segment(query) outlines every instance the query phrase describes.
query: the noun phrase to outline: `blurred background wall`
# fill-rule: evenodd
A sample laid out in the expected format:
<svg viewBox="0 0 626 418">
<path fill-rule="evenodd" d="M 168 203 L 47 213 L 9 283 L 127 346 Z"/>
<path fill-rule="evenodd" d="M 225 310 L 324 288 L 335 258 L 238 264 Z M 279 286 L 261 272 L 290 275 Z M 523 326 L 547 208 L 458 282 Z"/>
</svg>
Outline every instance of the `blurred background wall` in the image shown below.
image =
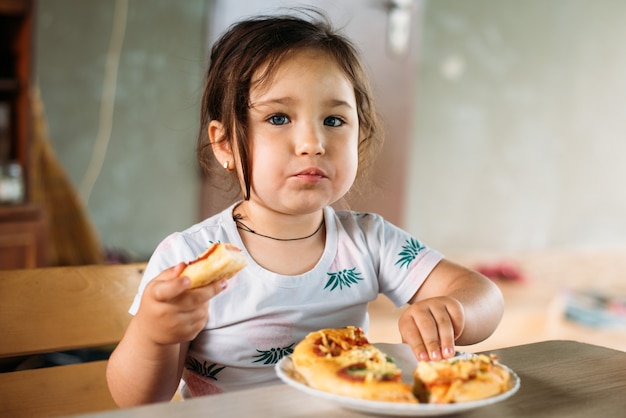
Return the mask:
<svg viewBox="0 0 626 418">
<path fill-rule="evenodd" d="M 407 225 L 434 246 L 461 251 L 479 249 L 515 251 L 551 248 L 601 248 L 623 246 L 626 242 L 626 141 L 626 49 L 620 43 L 626 36 L 626 2 L 615 0 L 524 0 L 434 0 L 426 2 L 416 95 L 417 100 L 407 216 Z"/>
<path fill-rule="evenodd" d="M 35 68 L 46 111 L 50 136 L 58 156 L 87 204 L 87 209 L 104 245 L 110 249 L 127 252 L 131 258 L 144 259 L 149 256 L 159 241 L 171 232 L 185 228 L 198 220 L 198 169 L 195 153 L 204 62 L 207 2 L 203 0 L 128 0 L 126 15 L 114 15 L 116 0 L 45 0 L 38 2 Z M 120 56 L 115 89 L 103 90 L 108 57 Z M 123 36 L 122 49 L 109 46 L 114 23 L 126 21 L 118 36 Z M 110 104 L 106 97 L 114 94 L 112 119 L 107 118 L 101 106 Z M 96 138 L 106 138 L 106 129 L 111 129 L 107 149 Z M 93 183 L 91 173 L 99 173 Z M 103 156 L 101 170 L 96 169 Z"/>
<path fill-rule="evenodd" d="M 419 40 L 414 88 L 406 92 L 414 99 L 404 214 L 401 225 L 444 253 L 481 250 L 511 252 L 557 248 L 602 248 L 626 246 L 626 195 L 622 183 L 626 176 L 626 77 L 626 51 L 620 41 L 626 38 L 626 2 L 619 0 L 424 0 L 419 2 L 422 18 L 414 22 Z M 129 0 L 126 16 L 115 15 L 115 0 L 44 0 L 38 2 L 35 67 L 55 151 L 87 204 L 88 211 L 106 247 L 124 250 L 137 260 L 146 259 L 162 238 L 199 220 L 199 179 L 195 150 L 211 0 Z M 107 57 L 119 56 L 114 97 L 110 101 L 103 88 L 107 71 Z M 117 49 L 109 42 L 113 26 L 124 17 L 123 44 Z M 87 176 L 103 156 L 102 165 L 90 187 Z M 103 116 L 103 104 L 113 104 L 112 120 Z M 110 141 L 101 141 L 110 127 Z"/>
</svg>

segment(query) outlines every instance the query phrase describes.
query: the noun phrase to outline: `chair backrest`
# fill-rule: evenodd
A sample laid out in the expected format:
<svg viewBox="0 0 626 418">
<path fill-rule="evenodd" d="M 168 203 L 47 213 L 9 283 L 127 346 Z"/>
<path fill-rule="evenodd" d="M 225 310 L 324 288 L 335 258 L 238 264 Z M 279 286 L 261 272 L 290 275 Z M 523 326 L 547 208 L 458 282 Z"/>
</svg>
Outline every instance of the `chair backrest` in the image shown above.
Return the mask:
<svg viewBox="0 0 626 418">
<path fill-rule="evenodd" d="M 131 318 L 128 309 L 136 292 L 142 273 L 144 264 L 127 264 L 123 265 L 99 265 L 44 268 L 0 271 L 0 361 L 21 356 L 78 349 L 112 346 L 120 341 Z M 116 408 L 107 389 L 104 373 L 107 360 L 93 362 L 0 373 L 0 416 L 60 416 Z"/>
</svg>

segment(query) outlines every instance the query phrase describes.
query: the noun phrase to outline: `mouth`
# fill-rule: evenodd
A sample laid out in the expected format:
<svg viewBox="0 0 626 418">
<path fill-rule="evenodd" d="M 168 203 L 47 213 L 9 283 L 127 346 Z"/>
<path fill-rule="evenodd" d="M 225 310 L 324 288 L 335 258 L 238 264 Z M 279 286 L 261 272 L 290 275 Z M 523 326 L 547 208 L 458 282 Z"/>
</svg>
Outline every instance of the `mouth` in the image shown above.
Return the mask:
<svg viewBox="0 0 626 418">
<path fill-rule="evenodd" d="M 308 168 L 306 169 L 301 171 L 295 174 L 295 177 L 303 179 L 312 180 L 319 180 L 327 178 L 327 177 L 326 173 L 322 170 L 317 168 Z"/>
</svg>

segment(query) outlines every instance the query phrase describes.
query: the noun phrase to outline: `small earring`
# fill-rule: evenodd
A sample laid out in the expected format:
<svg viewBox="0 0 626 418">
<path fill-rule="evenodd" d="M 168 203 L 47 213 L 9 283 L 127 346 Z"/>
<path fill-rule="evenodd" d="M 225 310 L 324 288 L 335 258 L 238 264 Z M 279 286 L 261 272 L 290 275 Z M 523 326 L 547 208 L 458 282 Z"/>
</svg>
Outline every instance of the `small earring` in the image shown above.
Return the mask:
<svg viewBox="0 0 626 418">
<path fill-rule="evenodd" d="M 223 166 L 225 170 L 229 171 L 229 161 L 225 161 L 223 165 Z"/>
</svg>

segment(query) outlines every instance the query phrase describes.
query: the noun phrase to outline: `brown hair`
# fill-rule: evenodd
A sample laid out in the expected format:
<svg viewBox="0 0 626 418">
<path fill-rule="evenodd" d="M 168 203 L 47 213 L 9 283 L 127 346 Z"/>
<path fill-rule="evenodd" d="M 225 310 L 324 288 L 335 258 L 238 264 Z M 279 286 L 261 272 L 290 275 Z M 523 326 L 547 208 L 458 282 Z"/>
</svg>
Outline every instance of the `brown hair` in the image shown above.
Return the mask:
<svg viewBox="0 0 626 418">
<path fill-rule="evenodd" d="M 205 171 L 210 172 L 214 158 L 207 132 L 209 121 L 214 120 L 220 121 L 223 126 L 222 140 L 228 141 L 231 149 L 239 155 L 242 171 L 241 176 L 245 186 L 244 199 L 249 199 L 251 166 L 249 144 L 247 140 L 247 115 L 252 78 L 260 67 L 267 67 L 262 78 L 268 77 L 289 52 L 302 49 L 315 49 L 323 52 L 335 60 L 353 86 L 356 100 L 359 123 L 359 140 L 358 147 L 359 163 L 358 174 L 362 174 L 370 165 L 382 144 L 382 131 L 374 106 L 371 88 L 357 50 L 351 42 L 333 29 L 327 17 L 318 11 L 308 10 L 303 17 L 289 15 L 275 16 L 260 16 L 239 22 L 231 26 L 212 47 L 202 102 L 200 130 L 197 151 L 199 163 Z"/>
</svg>

